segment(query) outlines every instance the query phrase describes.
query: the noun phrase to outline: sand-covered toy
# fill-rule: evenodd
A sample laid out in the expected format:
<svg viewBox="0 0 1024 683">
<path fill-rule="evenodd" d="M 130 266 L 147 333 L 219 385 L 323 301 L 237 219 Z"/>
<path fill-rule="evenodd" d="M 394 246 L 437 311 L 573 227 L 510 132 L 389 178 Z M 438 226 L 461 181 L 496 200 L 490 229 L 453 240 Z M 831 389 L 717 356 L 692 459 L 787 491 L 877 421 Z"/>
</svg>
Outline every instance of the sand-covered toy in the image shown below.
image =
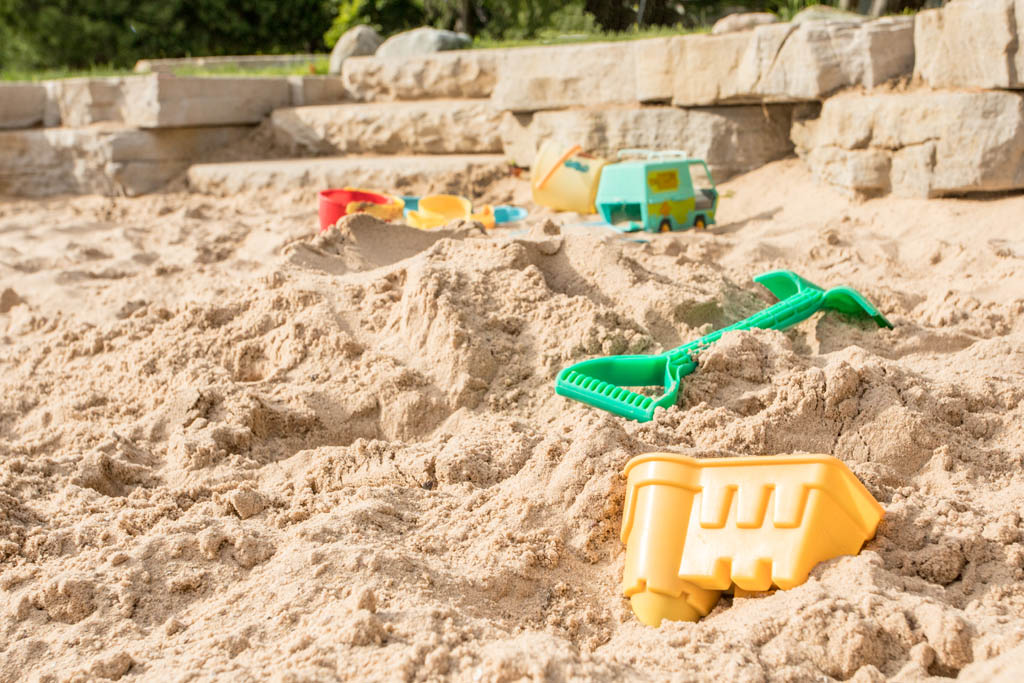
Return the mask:
<svg viewBox="0 0 1024 683">
<path fill-rule="evenodd" d="M 432 230 L 440 227 L 454 220 L 465 219 L 477 221 L 483 224 L 485 228 L 490 229 L 495 227 L 494 208 L 487 204 L 474 213 L 472 202 L 465 198 L 455 195 L 437 194 L 428 195 L 418 199 L 416 208 L 407 212 L 405 218 L 410 226 L 425 230 Z"/>
<path fill-rule="evenodd" d="M 720 339 L 725 332 L 758 328 L 783 330 L 802 321 L 821 309 L 835 310 L 851 316 L 872 318 L 880 327 L 893 327 L 870 302 L 852 288 L 842 287 L 826 290 L 790 271 L 778 269 L 753 278 L 772 292 L 780 301 L 750 317 L 663 353 L 654 355 L 623 355 L 602 357 L 580 362 L 562 370 L 556 378 L 556 393 L 640 422 L 650 421 L 657 407 L 668 407 L 675 404 L 682 378 L 697 369 L 699 351 Z M 661 387 L 661 391 L 652 397 L 625 387 Z"/>
<path fill-rule="evenodd" d="M 864 543 L 873 537 L 884 511 L 844 462 L 827 455 L 790 455 L 732 458 L 697 459 L 678 454 L 656 453 L 637 456 L 626 465 L 627 484 L 621 538 L 627 549 L 622 587 L 640 621 L 657 627 L 663 619 L 695 621 L 713 608 L 721 592 L 734 587 L 748 591 L 764 591 L 773 588 L 789 589 L 803 583 L 816 564 L 834 557 L 858 553 Z"/>
<path fill-rule="evenodd" d="M 387 194 L 349 187 L 338 189 L 327 189 L 319 192 L 318 212 L 321 232 L 325 231 L 345 215 L 356 213 L 367 213 L 383 220 L 395 220 L 401 218 L 404 206 L 403 199 Z"/>
</svg>

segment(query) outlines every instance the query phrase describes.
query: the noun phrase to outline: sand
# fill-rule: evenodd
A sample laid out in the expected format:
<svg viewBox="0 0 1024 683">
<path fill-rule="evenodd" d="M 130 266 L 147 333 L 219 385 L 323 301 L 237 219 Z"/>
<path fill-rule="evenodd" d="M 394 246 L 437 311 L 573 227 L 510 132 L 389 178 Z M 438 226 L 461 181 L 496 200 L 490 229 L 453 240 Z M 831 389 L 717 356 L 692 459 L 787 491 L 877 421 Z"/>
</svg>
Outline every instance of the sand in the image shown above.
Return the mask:
<svg viewBox="0 0 1024 683">
<path fill-rule="evenodd" d="M 132 199 L 78 198 L 0 203 L 0 681 L 131 680 L 733 680 L 737 681 L 1011 679 L 1024 665 L 1024 279 L 1023 196 L 936 200 L 850 200 L 816 183 L 796 160 L 787 159 L 725 184 L 719 227 L 635 241 L 546 219 L 488 234 L 467 223 L 433 235 L 359 216 L 318 238 L 312 191 L 215 199 L 174 193 Z M 798 588 L 747 598 L 726 598 L 701 622 L 642 626 L 621 595 L 623 466 L 632 456 L 657 449 L 707 455 L 825 452 L 845 461 L 886 509 L 878 534 L 859 555 L 825 562 Z M 751 277 L 772 268 L 789 268 L 824 286 L 851 285 L 869 297 L 895 325 L 893 331 L 823 313 L 789 331 L 732 332 L 704 354 L 675 407 L 640 425 L 554 395 L 553 376 L 571 362 L 598 354 L 660 351 L 755 312 L 773 300 Z M 509 180 L 490 190 L 492 199 L 524 198 L 525 182 Z"/>
</svg>

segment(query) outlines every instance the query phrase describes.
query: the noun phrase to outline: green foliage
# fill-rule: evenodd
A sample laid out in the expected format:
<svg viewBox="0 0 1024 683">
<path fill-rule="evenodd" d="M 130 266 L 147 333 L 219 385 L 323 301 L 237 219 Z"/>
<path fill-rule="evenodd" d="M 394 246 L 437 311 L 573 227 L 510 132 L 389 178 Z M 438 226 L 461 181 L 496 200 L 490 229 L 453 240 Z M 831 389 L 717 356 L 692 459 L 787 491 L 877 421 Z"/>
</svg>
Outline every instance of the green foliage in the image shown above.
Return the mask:
<svg viewBox="0 0 1024 683">
<path fill-rule="evenodd" d="M 358 25 L 370 25 L 383 34 L 394 33 L 423 25 L 427 18 L 422 0 L 342 0 L 338 5 L 336 16 L 324 36 L 324 41 L 328 47 L 333 47 L 345 32 Z"/>
<path fill-rule="evenodd" d="M 827 0 L 769 0 L 766 4 L 765 9 L 778 15 L 781 21 L 789 21 L 799 12 L 809 7 L 820 5 L 835 5 Z"/>
<path fill-rule="evenodd" d="M 44 4 L 36 0 L 0 0 L 0 38 L 4 38 L 0 53 L 3 67 L 41 68 L 56 67 L 84 68 L 94 64 L 129 66 L 138 59 L 180 56 L 270 53 L 323 50 L 321 35 L 336 11 L 336 0 L 246 0 L 239 2 L 228 0 L 49 0 Z"/>
</svg>

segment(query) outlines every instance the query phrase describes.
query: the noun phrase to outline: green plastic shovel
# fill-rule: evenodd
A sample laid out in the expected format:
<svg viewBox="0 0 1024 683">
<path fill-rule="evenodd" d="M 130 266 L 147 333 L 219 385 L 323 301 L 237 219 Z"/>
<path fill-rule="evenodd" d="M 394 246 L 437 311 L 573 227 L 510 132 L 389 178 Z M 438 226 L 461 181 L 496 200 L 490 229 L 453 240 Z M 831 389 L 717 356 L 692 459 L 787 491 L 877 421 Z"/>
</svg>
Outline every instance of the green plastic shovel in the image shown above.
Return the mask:
<svg viewBox="0 0 1024 683">
<path fill-rule="evenodd" d="M 697 369 L 697 352 L 718 340 L 728 331 L 759 328 L 783 330 L 804 320 L 820 309 L 834 310 L 851 316 L 872 318 L 880 327 L 893 327 L 861 294 L 849 287 L 838 287 L 826 291 L 791 271 L 779 270 L 762 274 L 754 279 L 778 298 L 779 302 L 750 317 L 688 343 L 657 355 L 627 355 L 603 357 L 580 362 L 562 370 L 556 378 L 556 393 L 640 422 L 650 421 L 657 407 L 669 407 L 676 403 L 682 378 Z M 625 387 L 662 387 L 664 391 L 658 396 L 646 396 Z"/>
</svg>

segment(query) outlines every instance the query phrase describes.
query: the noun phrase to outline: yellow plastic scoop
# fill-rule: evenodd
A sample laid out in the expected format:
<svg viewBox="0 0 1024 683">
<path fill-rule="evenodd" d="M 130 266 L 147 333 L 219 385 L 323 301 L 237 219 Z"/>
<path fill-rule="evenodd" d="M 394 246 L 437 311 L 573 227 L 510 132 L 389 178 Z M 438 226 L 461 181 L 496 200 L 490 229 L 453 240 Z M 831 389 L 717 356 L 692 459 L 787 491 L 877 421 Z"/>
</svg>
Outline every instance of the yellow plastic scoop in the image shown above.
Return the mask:
<svg viewBox="0 0 1024 683">
<path fill-rule="evenodd" d="M 712 610 L 721 592 L 732 587 L 745 591 L 765 591 L 774 587 L 788 589 L 803 583 L 814 566 L 833 557 L 858 553 L 865 542 L 873 537 L 884 511 L 851 471 L 838 459 L 823 455 L 791 455 L 733 458 L 697 459 L 677 454 L 657 453 L 635 457 L 626 465 L 627 486 L 621 538 L 627 546 L 623 588 L 639 620 L 655 627 L 664 619 L 695 621 Z"/>
<path fill-rule="evenodd" d="M 417 209 L 409 211 L 406 217 L 407 222 L 414 227 L 425 230 L 432 230 L 442 226 L 454 220 L 467 219 L 478 221 L 488 229 L 494 228 L 495 221 L 493 208 L 489 205 L 483 206 L 480 212 L 474 214 L 471 202 L 465 198 L 456 195 L 439 194 L 425 196 L 419 200 Z"/>
</svg>

